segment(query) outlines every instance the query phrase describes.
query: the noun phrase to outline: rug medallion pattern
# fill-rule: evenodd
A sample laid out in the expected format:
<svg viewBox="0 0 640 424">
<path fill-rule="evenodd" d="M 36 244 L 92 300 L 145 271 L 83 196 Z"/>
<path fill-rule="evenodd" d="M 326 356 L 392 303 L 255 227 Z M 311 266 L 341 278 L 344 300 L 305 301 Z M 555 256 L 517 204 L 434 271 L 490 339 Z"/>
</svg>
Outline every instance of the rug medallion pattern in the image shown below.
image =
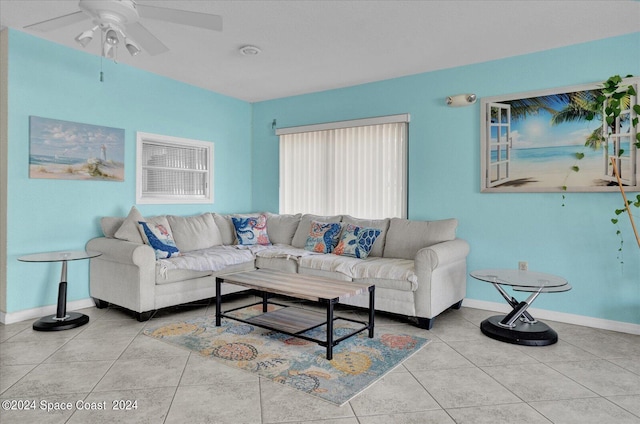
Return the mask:
<svg viewBox="0 0 640 424">
<path fill-rule="evenodd" d="M 369 339 L 366 331 L 343 341 L 335 347 L 332 361 L 326 361 L 326 349 L 312 342 L 236 321 L 223 319 L 221 327 L 216 327 L 214 315 L 174 323 L 152 326 L 144 331 L 146 335 L 190 350 L 233 367 L 252 372 L 338 405 L 342 405 L 390 371 L 427 344 L 429 340 L 417 336 L 387 333 L 376 331 L 376 337 Z M 354 324 L 348 321 L 338 320 L 335 324 L 334 333 L 336 338 L 349 332 Z M 255 306 L 235 312 L 238 316 L 247 317 L 261 313 L 261 306 Z M 325 340 L 325 326 L 305 332 L 306 335 Z"/>
</svg>

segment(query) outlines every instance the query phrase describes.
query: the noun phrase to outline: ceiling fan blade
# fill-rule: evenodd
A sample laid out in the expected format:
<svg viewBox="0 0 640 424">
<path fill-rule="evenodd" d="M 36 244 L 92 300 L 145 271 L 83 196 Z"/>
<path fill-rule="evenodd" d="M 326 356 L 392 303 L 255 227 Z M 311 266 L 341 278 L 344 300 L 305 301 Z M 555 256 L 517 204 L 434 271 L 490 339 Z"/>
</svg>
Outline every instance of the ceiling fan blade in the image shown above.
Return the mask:
<svg viewBox="0 0 640 424">
<path fill-rule="evenodd" d="M 45 32 L 60 28 L 66 26 L 89 19 L 89 17 L 82 11 L 78 11 L 73 13 L 50 19 L 33 24 L 25 26 L 24 29 L 30 29 Z"/>
<path fill-rule="evenodd" d="M 144 18 L 154 19 L 186 25 L 199 27 L 211 30 L 222 31 L 222 17 L 217 15 L 202 13 L 152 6 L 141 5 L 139 4 L 136 6 L 140 16 Z"/>
<path fill-rule="evenodd" d="M 152 34 L 142 25 L 138 22 L 126 25 L 126 34 L 132 37 L 147 53 L 153 56 L 163 53 L 169 50 L 168 47 Z"/>
</svg>

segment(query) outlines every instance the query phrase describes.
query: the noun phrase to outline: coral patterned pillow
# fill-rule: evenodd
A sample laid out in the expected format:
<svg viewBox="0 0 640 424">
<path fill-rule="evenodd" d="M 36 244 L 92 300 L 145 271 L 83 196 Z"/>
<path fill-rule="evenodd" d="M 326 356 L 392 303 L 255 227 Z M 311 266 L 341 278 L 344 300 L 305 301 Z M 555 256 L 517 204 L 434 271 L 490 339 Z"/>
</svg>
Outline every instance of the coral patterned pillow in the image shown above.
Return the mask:
<svg viewBox="0 0 640 424">
<path fill-rule="evenodd" d="M 350 224 L 346 224 L 339 242 L 333 251 L 334 254 L 347 256 L 364 259 L 369 255 L 377 237 L 381 234 L 381 230 L 374 228 L 366 228 L 360 227 Z"/>
<path fill-rule="evenodd" d="M 240 218 L 242 217 L 233 217 L 231 218 L 235 228 L 237 240 L 240 245 L 270 245 L 271 243 L 268 236 L 267 229 L 267 217 L 264 213 L 255 217 Z"/>
<path fill-rule="evenodd" d="M 312 221 L 310 230 L 304 249 L 320 253 L 330 253 L 338 242 L 341 229 L 341 223 L 325 223 L 316 221 Z"/>
</svg>

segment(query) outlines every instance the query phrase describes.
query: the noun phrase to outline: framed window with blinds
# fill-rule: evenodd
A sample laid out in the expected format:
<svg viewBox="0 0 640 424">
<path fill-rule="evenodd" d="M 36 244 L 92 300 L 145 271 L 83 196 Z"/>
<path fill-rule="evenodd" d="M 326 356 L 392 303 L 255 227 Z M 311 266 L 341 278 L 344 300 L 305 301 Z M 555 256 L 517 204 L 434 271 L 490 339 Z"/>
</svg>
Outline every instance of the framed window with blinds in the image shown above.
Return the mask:
<svg viewBox="0 0 640 424">
<path fill-rule="evenodd" d="M 176 204 L 213 203 L 213 143 L 204 141 L 137 132 L 137 159 L 136 202 L 143 204 Z"/>
</svg>

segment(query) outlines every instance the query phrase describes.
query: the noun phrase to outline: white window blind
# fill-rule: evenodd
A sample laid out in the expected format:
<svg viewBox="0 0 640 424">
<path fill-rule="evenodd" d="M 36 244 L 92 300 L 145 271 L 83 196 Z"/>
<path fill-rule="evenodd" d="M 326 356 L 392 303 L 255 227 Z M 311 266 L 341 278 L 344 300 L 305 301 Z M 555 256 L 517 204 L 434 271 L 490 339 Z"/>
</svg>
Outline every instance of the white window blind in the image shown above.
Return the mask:
<svg viewBox="0 0 640 424">
<path fill-rule="evenodd" d="M 407 217 L 407 156 L 408 114 L 386 117 L 283 129 L 276 131 L 280 138 L 280 213 L 311 213 L 321 215 L 348 214 L 363 218 Z"/>
<path fill-rule="evenodd" d="M 209 203 L 213 201 L 211 184 L 212 178 L 212 168 L 213 144 L 208 142 L 156 135 L 144 133 L 138 133 L 137 142 L 138 173 L 137 184 L 137 203 Z"/>
</svg>

